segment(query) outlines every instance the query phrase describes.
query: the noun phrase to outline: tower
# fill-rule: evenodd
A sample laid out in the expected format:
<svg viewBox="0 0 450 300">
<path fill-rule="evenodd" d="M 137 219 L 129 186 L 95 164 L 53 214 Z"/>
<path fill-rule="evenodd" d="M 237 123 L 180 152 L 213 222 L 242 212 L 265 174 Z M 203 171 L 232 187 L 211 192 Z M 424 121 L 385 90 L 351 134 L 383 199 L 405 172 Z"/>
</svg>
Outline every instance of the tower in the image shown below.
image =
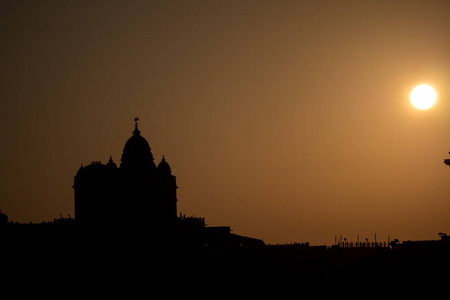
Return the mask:
<svg viewBox="0 0 450 300">
<path fill-rule="evenodd" d="M 111 156 L 107 164 L 95 162 L 85 167 L 81 166 L 74 179 L 75 207 L 75 223 L 89 226 L 109 225 L 132 226 L 136 228 L 162 230 L 174 224 L 177 219 L 176 177 L 172 173 L 171 168 L 163 156 L 162 161 L 156 167 L 151 149 L 146 139 L 142 136 L 135 118 L 135 127 L 131 137 L 126 141 L 121 158 L 120 168 L 114 163 Z"/>
<path fill-rule="evenodd" d="M 177 199 L 176 192 L 177 188 L 176 181 L 176 177 L 172 174 L 170 165 L 166 161 L 164 155 L 163 155 L 162 159 L 157 168 L 158 174 L 160 201 L 160 208 L 162 221 L 170 224 L 175 222 L 177 217 Z"/>
</svg>

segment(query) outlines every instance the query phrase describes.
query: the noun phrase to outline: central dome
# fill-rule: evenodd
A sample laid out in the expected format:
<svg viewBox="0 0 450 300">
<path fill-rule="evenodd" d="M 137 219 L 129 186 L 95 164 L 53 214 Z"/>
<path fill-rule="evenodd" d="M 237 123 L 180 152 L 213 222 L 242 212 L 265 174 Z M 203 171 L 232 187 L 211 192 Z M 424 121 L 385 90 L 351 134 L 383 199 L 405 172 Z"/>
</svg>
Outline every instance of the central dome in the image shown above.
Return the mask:
<svg viewBox="0 0 450 300">
<path fill-rule="evenodd" d="M 133 132 L 133 136 L 128 139 L 124 147 L 123 152 L 121 159 L 121 163 L 120 168 L 127 169 L 150 169 L 154 170 L 156 167 L 154 163 L 154 159 L 149 144 L 146 139 L 141 136 L 136 122 L 135 126 L 135 130 Z"/>
</svg>

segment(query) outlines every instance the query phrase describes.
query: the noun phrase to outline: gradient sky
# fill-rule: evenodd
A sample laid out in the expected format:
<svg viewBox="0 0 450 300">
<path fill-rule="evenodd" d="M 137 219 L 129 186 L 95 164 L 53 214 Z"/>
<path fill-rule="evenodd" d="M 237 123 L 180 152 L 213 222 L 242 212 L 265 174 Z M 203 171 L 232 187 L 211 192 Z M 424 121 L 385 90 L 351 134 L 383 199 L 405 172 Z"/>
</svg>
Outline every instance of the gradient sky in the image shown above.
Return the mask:
<svg viewBox="0 0 450 300">
<path fill-rule="evenodd" d="M 450 150 L 450 32 L 450 1 L 65 1 L 2 1 L 0 5 L 0 135 L 0 210 L 15 222 L 39 222 L 74 214 L 73 179 L 80 165 L 96 160 L 106 163 L 110 155 L 118 165 L 124 145 L 134 129 L 133 119 L 138 116 L 140 133 L 148 140 L 157 164 L 165 156 L 177 178 L 179 213 L 203 217 L 210 226 L 231 226 L 234 233 L 263 239 L 268 243 L 309 242 L 314 245 L 333 243 L 335 235 L 355 241 L 358 236 L 373 241 L 376 232 L 378 241 L 436 239 L 439 232 L 450 232 L 450 168 L 442 163 Z M 426 82 L 435 88 L 439 99 L 431 109 L 421 112 L 410 105 L 409 94 L 413 87 Z"/>
</svg>

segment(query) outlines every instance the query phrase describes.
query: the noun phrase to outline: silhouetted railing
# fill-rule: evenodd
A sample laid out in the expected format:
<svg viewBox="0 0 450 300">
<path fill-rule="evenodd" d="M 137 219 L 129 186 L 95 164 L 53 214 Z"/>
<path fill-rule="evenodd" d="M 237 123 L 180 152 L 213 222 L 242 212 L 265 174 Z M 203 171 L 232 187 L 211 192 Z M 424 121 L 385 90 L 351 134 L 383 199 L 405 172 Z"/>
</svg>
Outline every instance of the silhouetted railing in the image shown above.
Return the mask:
<svg viewBox="0 0 450 300">
<path fill-rule="evenodd" d="M 281 243 L 273 244 L 268 244 L 268 246 L 275 247 L 309 247 L 309 242 L 305 242 L 299 243 L 300 242 L 296 242 L 294 243 L 287 243 L 279 244 Z"/>
<path fill-rule="evenodd" d="M 389 243 L 385 242 L 355 242 L 341 241 L 343 242 L 338 242 L 335 246 L 339 247 L 348 248 L 354 247 L 357 248 L 365 248 L 384 247 L 389 247 Z"/>
</svg>

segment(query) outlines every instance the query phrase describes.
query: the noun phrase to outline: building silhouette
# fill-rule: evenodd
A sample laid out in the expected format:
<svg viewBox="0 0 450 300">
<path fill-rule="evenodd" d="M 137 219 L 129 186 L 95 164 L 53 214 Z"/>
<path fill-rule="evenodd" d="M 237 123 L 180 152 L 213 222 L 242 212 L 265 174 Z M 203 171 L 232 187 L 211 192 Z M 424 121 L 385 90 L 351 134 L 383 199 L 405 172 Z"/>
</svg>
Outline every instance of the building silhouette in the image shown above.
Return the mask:
<svg viewBox="0 0 450 300">
<path fill-rule="evenodd" d="M 336 287 L 358 287 L 367 290 L 375 285 L 391 288 L 409 288 L 413 286 L 444 286 L 450 278 L 446 270 L 450 269 L 450 236 L 439 232 L 440 240 L 408 241 L 400 242 L 396 239 L 386 245 L 378 243 L 353 243 L 344 239 L 332 246 L 310 246 L 308 242 L 280 245 L 267 245 L 261 240 L 232 234 L 229 226 L 212 227 L 206 226 L 204 218 L 177 215 L 177 191 L 176 178 L 173 174 L 164 156 L 156 166 L 149 144 L 141 135 L 136 122 L 133 134 L 126 142 L 119 167 L 111 158 L 105 165 L 97 161 L 79 169 L 74 179 L 75 205 L 75 219 L 61 217 L 51 222 L 25 224 L 9 221 L 8 216 L 0 211 L 0 254 L 5 258 L 2 262 L 3 273 L 15 281 L 18 273 L 27 274 L 22 270 L 55 270 L 55 281 L 60 280 L 74 284 L 82 273 L 83 283 L 77 283 L 76 288 L 82 287 L 85 281 L 98 282 L 99 277 L 110 286 L 127 286 L 128 291 L 140 285 L 148 289 L 147 283 L 157 277 L 178 287 L 211 287 L 214 292 L 230 289 L 234 285 L 235 291 L 250 290 L 268 286 L 287 288 L 329 288 L 336 292 Z M 49 282 L 47 276 L 36 276 L 36 280 L 45 278 L 45 285 Z M 73 268 L 62 270 L 62 265 L 71 265 Z M 443 162 L 450 165 L 450 159 Z"/>
<path fill-rule="evenodd" d="M 205 223 L 205 219 L 200 217 L 187 217 L 177 212 L 177 191 L 176 178 L 172 173 L 171 167 L 164 156 L 156 166 L 149 144 L 138 128 L 138 119 L 135 119 L 135 128 L 131 136 L 125 144 L 119 166 L 110 158 L 106 165 L 97 160 L 86 166 L 81 166 L 74 177 L 75 217 L 75 224 L 77 228 L 92 230 L 101 229 L 104 236 L 115 236 L 121 232 L 140 240 L 151 238 L 166 243 L 170 241 L 171 245 L 195 247 L 218 247 L 222 248 L 235 247 L 260 246 L 265 244 L 262 240 L 232 234 L 229 226 L 208 227 Z"/>
<path fill-rule="evenodd" d="M 176 177 L 172 174 L 170 166 L 163 156 L 157 167 L 148 142 L 140 133 L 136 119 L 135 128 L 131 136 L 125 144 L 119 168 L 111 157 L 105 165 L 96 160 L 86 167 L 81 166 L 74 179 L 75 209 L 75 221 L 77 225 L 90 227 L 95 226 L 135 226 L 142 228 L 159 230 L 175 226 L 177 219 L 177 194 Z"/>
</svg>

